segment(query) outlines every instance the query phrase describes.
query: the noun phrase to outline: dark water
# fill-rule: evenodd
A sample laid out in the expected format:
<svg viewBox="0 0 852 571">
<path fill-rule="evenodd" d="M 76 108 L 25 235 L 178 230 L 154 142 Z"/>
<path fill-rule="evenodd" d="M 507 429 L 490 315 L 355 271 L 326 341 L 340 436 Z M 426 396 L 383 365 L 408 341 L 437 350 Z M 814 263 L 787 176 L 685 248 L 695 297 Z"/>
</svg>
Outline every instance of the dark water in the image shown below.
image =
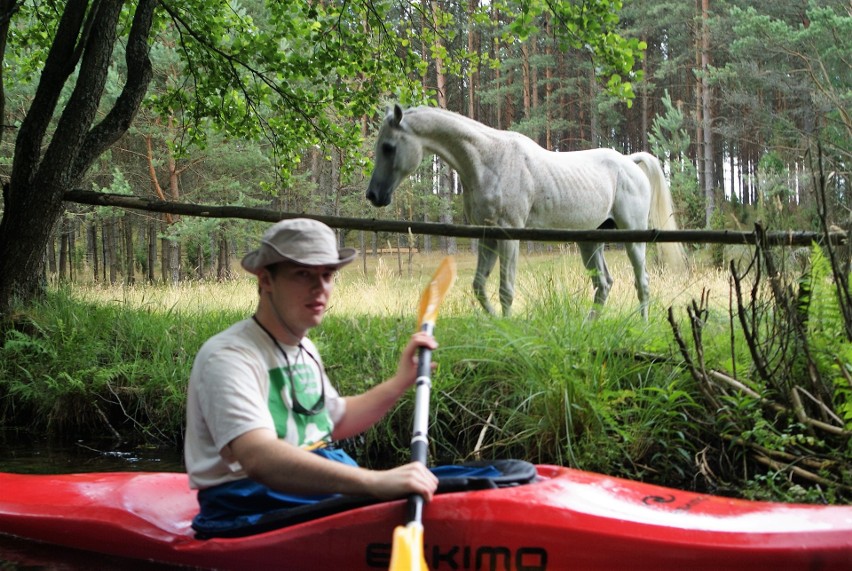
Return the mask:
<svg viewBox="0 0 852 571">
<path fill-rule="evenodd" d="M 63 442 L 52 440 L 33 438 L 24 430 L 0 430 L 0 471 L 5 472 L 34 474 L 120 471 L 161 471 L 184 472 L 182 450 L 172 446 L 135 446 L 113 441 L 85 441 Z M 0 571 L 44 570 L 49 571 L 125 571 L 165 569 L 170 567 L 51 546 L 0 535 Z"/>
<path fill-rule="evenodd" d="M 184 468 L 181 448 L 174 446 L 138 446 L 112 440 L 92 440 L 62 441 L 31 437 L 23 430 L 0 430 L 0 471 L 18 473 L 65 473 L 119 471 L 163 471 L 184 472 Z"/>
</svg>

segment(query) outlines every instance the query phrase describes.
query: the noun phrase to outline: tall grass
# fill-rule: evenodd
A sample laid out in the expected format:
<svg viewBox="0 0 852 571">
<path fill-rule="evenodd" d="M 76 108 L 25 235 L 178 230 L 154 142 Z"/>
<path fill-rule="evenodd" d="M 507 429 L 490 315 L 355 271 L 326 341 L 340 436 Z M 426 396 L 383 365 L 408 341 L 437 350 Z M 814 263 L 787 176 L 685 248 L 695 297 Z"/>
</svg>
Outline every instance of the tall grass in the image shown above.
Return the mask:
<svg viewBox="0 0 852 571">
<path fill-rule="evenodd" d="M 457 255 L 459 278 L 439 310 L 430 432 L 432 462 L 445 463 L 480 457 L 510 457 L 565 465 L 686 488 L 700 488 L 696 462 L 711 435 L 710 411 L 698 402 L 695 383 L 683 368 L 665 315 L 668 306 L 683 307 L 707 292 L 721 323 L 706 358 L 730 359 L 731 339 L 725 331 L 729 286 L 726 274 L 710 269 L 679 276 L 653 267 L 651 317 L 647 322 L 639 318 L 630 267 L 621 251 L 607 253 L 615 285 L 605 310 L 594 320 L 587 319 L 592 295 L 590 283 L 573 249 L 555 248 L 549 253 L 521 256 L 512 318 L 486 316 L 474 301 L 470 286 L 475 265 L 474 255 Z M 255 280 L 246 277 L 223 283 L 187 283 L 177 287 L 60 287 L 22 314 L 0 347 L 0 420 L 6 424 L 27 422 L 32 428 L 72 436 L 102 433 L 181 443 L 186 385 L 195 352 L 208 337 L 252 313 L 257 299 Z M 331 377 L 343 395 L 360 392 L 394 373 L 400 351 L 414 330 L 419 295 L 442 257 L 417 255 L 411 265 L 391 257 L 356 261 L 339 273 L 331 307 L 322 325 L 312 332 Z M 344 445 L 366 466 L 386 466 L 407 460 L 413 404 L 410 393 L 373 429 Z M 488 290 L 496 297 L 496 282 Z"/>
<path fill-rule="evenodd" d="M 41 303 L 29 308 L 18 329 L 8 332 L 3 348 L 2 384 L 7 397 L 2 408 L 6 420 L 32 415 L 37 426 L 56 431 L 133 431 L 178 440 L 182 423 L 182 397 L 194 354 L 205 338 L 253 312 L 257 294 L 254 279 L 246 277 L 223 283 L 190 282 L 175 286 L 124 287 L 74 286 L 56 288 Z M 586 424 L 588 388 L 574 381 L 596 378 L 605 363 L 607 346 L 626 350 L 625 336 L 635 324 L 632 279 L 626 262 L 611 254 L 615 286 L 609 308 L 600 321 L 584 323 L 591 303 L 590 286 L 576 255 L 559 253 L 524 257 L 520 263 L 514 319 L 490 318 L 480 311 L 469 289 L 476 261 L 472 255 L 457 256 L 460 278 L 441 306 L 438 333 L 442 347 L 435 357 L 443 363 L 437 382 L 436 422 L 451 427 L 462 421 L 466 426 L 451 439 L 435 439 L 444 457 L 474 454 L 470 446 L 483 434 L 478 453 L 503 447 L 519 453 L 536 440 L 535 459 L 563 461 L 577 453 L 554 445 L 571 431 L 564 425 Z M 344 392 L 359 391 L 393 373 L 399 351 L 413 329 L 419 295 L 442 256 L 416 256 L 414 264 L 398 266 L 394 257 L 370 259 L 365 271 L 361 260 L 341 271 L 327 319 L 312 335 L 321 347 L 330 373 Z M 541 425 L 563 426 L 543 443 L 536 435 Z M 400 410 L 393 429 L 406 433 L 407 410 Z M 657 292 L 685 292 L 689 283 L 674 287 L 654 285 Z M 503 426 L 478 422 L 499 413 Z M 405 451 L 408 443 L 399 443 L 398 450 Z M 563 404 L 572 403 L 567 415 Z"/>
</svg>

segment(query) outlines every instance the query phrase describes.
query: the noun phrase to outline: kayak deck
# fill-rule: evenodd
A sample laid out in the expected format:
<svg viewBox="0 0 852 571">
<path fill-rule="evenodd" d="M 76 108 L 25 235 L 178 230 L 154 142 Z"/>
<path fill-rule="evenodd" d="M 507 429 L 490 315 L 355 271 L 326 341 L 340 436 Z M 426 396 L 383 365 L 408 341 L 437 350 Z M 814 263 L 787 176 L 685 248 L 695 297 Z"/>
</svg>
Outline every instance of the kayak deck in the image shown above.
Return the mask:
<svg viewBox="0 0 852 571">
<path fill-rule="evenodd" d="M 425 555 L 432 569 L 554 570 L 559 569 L 749 569 L 852 569 L 852 506 L 819 506 L 748 501 L 682 491 L 555 466 L 537 466 L 539 481 L 524 486 L 437 495 L 424 511 Z M 196 493 L 189 489 L 185 473 L 115 472 L 61 475 L 24 475 L 0 473 L 0 533 L 83 550 L 187 566 L 232 569 L 274 564 L 287 569 L 388 569 L 393 528 L 405 520 L 405 501 L 378 503 L 260 534 L 236 538 L 196 539 L 189 524 L 197 512 Z"/>
</svg>

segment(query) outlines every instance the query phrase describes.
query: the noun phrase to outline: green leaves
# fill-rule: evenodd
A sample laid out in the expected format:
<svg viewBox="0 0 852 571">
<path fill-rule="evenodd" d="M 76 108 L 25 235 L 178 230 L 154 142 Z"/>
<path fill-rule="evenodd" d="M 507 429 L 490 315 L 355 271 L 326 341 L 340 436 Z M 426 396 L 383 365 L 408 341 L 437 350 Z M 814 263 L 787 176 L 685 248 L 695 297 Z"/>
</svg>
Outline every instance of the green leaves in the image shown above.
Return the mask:
<svg viewBox="0 0 852 571">
<path fill-rule="evenodd" d="M 318 143 L 343 150 L 348 155 L 342 163 L 346 169 L 360 146 L 359 117 L 375 112 L 377 102 L 385 93 L 415 81 L 409 70 L 414 69 L 413 62 L 395 53 L 399 37 L 384 21 L 391 4 L 364 2 L 329 5 L 271 1 L 263 3 L 225 4 L 188 0 L 170 3 L 167 9 L 170 21 L 163 34 L 180 59 L 180 67 L 168 71 L 185 80 L 166 82 L 167 89 L 152 99 L 158 114 L 181 118 L 185 123 L 198 125 L 208 120 L 213 127 L 231 136 L 270 141 L 282 175 L 287 178 L 307 147 Z M 206 129 L 193 129 L 182 145 L 203 144 Z"/>
<path fill-rule="evenodd" d="M 605 80 L 606 92 L 624 102 L 630 107 L 635 96 L 631 83 L 642 80 L 642 72 L 634 69 L 635 64 L 643 55 L 647 45 L 638 39 L 621 37 L 616 31 L 622 6 L 621 0 L 588 0 L 578 3 L 567 0 L 527 0 L 519 2 L 507 2 L 502 8 L 509 12 L 508 31 L 518 40 L 523 42 L 540 32 L 539 24 L 545 19 L 551 22 L 554 36 L 564 50 L 577 50 L 594 61 L 596 76 Z"/>
</svg>

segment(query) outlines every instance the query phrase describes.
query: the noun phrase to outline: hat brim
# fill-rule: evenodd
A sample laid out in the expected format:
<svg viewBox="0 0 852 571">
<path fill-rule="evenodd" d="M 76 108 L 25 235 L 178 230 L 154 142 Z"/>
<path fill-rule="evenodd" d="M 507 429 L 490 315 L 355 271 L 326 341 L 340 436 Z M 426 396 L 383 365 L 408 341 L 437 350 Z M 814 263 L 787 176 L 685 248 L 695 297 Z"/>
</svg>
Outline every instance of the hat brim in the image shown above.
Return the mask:
<svg viewBox="0 0 852 571">
<path fill-rule="evenodd" d="M 357 254 L 357 249 L 349 247 L 345 247 L 338 250 L 338 259 L 320 260 L 300 260 L 284 256 L 276 252 L 271 255 L 264 256 L 263 248 L 260 248 L 245 255 L 241 261 L 241 266 L 248 272 L 258 276 L 262 269 L 268 266 L 282 262 L 289 262 L 300 265 L 309 267 L 328 266 L 340 268 L 352 262 Z"/>
</svg>

